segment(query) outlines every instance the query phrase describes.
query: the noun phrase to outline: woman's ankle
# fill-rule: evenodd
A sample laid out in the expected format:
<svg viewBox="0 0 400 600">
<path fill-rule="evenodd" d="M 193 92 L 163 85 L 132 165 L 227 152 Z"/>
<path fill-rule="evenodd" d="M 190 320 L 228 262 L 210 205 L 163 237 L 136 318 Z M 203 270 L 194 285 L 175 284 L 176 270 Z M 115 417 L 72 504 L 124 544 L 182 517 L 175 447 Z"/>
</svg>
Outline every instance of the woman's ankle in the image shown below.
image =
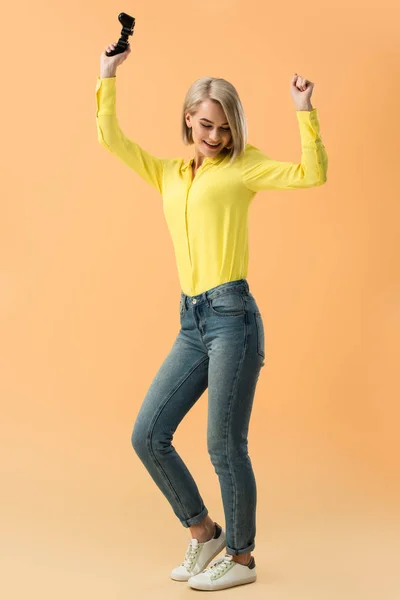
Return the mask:
<svg viewBox="0 0 400 600">
<path fill-rule="evenodd" d="M 251 552 L 249 553 L 238 555 L 232 555 L 232 560 L 246 566 L 249 564 L 252 557 Z"/>
<path fill-rule="evenodd" d="M 211 540 L 216 532 L 216 527 L 215 523 L 212 519 L 207 516 L 202 522 L 194 526 L 191 526 L 190 529 L 192 538 L 198 539 L 200 543 Z"/>
</svg>

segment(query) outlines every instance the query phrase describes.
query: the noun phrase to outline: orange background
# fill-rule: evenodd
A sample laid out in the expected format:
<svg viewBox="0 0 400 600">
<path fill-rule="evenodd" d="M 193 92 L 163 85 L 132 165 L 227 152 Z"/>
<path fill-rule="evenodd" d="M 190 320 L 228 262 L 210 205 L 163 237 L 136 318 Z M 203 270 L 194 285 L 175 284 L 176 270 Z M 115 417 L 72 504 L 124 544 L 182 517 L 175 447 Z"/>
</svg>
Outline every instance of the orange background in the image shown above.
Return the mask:
<svg viewBox="0 0 400 600">
<path fill-rule="evenodd" d="M 400 205 L 397 179 L 399 75 L 398 9 L 390 2 L 371 4 L 232 1 L 113 3 L 102 1 L 52 4 L 38 0 L 2 10 L 2 156 L 0 310 L 1 423 L 1 580 L 5 599 L 106 599 L 182 597 L 193 591 L 169 578 L 169 571 L 183 560 L 189 536 L 131 448 L 131 430 L 140 405 L 179 328 L 179 283 L 159 193 L 98 144 L 95 119 L 95 87 L 102 50 L 120 37 L 119 11 L 137 18 L 130 57 L 117 71 L 117 110 L 122 131 L 156 156 L 192 156 L 193 147 L 184 147 L 180 138 L 180 111 L 188 86 L 197 78 L 208 75 L 229 79 L 239 91 L 248 119 L 249 141 L 277 160 L 300 162 L 300 139 L 290 84 L 294 71 L 315 83 L 311 104 L 316 107 L 329 160 L 328 182 L 320 188 L 259 193 L 251 206 L 249 284 L 263 314 L 266 342 L 266 365 L 260 374 L 250 428 L 249 449 L 258 485 L 256 556 L 258 582 L 227 593 L 274 599 L 399 598 L 398 560 L 400 503 L 399 464 Z M 206 392 L 180 425 L 173 442 L 193 474 L 212 517 L 225 525 L 218 480 L 206 452 Z"/>
</svg>

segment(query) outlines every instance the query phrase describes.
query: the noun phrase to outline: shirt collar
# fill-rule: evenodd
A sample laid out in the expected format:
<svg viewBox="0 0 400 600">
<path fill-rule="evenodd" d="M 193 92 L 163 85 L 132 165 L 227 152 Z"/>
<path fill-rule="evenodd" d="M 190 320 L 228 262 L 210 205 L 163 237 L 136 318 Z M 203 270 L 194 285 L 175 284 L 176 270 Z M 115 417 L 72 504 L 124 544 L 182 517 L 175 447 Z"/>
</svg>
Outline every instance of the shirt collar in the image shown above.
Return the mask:
<svg viewBox="0 0 400 600">
<path fill-rule="evenodd" d="M 208 162 L 213 164 L 217 164 L 223 160 L 227 155 L 228 157 L 228 153 L 219 153 L 217 156 L 213 157 L 205 157 L 202 164 L 204 164 Z M 183 169 L 186 169 L 190 167 L 195 160 L 193 156 L 192 158 L 187 161 L 187 162 L 183 164 Z"/>
</svg>

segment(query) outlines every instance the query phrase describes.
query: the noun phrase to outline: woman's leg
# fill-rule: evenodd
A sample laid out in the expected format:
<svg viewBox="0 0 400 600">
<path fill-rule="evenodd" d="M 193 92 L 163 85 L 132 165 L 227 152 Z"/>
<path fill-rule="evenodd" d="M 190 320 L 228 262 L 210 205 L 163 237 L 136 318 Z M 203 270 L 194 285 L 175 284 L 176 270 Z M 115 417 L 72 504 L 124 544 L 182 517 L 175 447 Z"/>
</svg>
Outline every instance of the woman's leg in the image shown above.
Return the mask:
<svg viewBox="0 0 400 600">
<path fill-rule="evenodd" d="M 180 331 L 170 351 L 153 380 L 140 408 L 134 426 L 131 439 L 134 449 L 156 484 L 169 502 L 174 512 L 185 528 L 200 524 L 200 529 L 194 530 L 201 535 L 208 534 L 209 522 L 206 518 L 208 513 L 193 477 L 172 444 L 173 435 L 179 423 L 207 388 L 208 382 L 208 355 L 195 328 L 187 328 L 184 333 Z"/>
<path fill-rule="evenodd" d="M 265 358 L 263 325 L 257 305 L 252 295 L 240 291 L 232 294 L 232 288 L 228 285 L 228 293 L 209 298 L 205 314 L 205 339 L 209 352 L 208 393 L 208 449 L 212 463 L 219 478 L 226 522 L 226 551 L 234 556 L 235 560 L 247 564 L 255 547 L 256 519 L 256 483 L 251 461 L 248 452 L 248 430 L 257 381 Z"/>
</svg>

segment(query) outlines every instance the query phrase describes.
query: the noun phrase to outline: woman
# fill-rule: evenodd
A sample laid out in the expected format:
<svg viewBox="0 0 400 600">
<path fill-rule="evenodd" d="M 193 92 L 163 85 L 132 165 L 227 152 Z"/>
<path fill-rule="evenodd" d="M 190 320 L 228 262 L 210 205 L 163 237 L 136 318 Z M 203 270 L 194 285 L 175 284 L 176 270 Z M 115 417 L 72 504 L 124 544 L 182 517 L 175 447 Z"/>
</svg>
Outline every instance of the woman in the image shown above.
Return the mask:
<svg viewBox="0 0 400 600">
<path fill-rule="evenodd" d="M 185 581 L 194 589 L 217 590 L 256 581 L 256 570 L 254 556 L 256 525 L 256 483 L 248 451 L 248 428 L 257 381 L 265 360 L 264 331 L 261 313 L 246 279 L 248 263 L 248 209 L 257 191 L 269 189 L 298 189 L 322 185 L 327 179 L 327 155 L 319 133 L 317 113 L 310 100 L 314 84 L 295 73 L 291 83 L 291 94 L 295 101 L 302 145 L 302 159 L 300 164 L 275 161 L 247 142 L 247 126 L 242 104 L 234 87 L 224 79 L 205 77 L 193 83 L 185 98 L 182 114 L 182 136 L 185 144 L 194 144 L 194 157 L 186 163 L 181 159 L 159 158 L 150 154 L 122 133 L 116 117 L 116 69 L 131 53 L 130 45 L 124 53 L 110 57 L 102 52 L 96 90 L 98 141 L 162 194 L 164 212 L 174 247 L 181 287 L 180 302 L 180 330 L 169 353 L 152 382 L 138 413 L 132 433 L 132 446 L 183 526 L 190 529 L 191 536 L 184 561 L 169 574 L 174 580 Z M 226 523 L 226 531 L 211 518 L 193 478 L 171 442 L 177 426 L 208 387 L 208 417 L 207 438 L 209 455 L 219 479 Z M 226 551 L 222 557 L 213 560 L 224 547 Z M 116 44 L 110 44 L 105 50 L 112 50 Z"/>
</svg>

